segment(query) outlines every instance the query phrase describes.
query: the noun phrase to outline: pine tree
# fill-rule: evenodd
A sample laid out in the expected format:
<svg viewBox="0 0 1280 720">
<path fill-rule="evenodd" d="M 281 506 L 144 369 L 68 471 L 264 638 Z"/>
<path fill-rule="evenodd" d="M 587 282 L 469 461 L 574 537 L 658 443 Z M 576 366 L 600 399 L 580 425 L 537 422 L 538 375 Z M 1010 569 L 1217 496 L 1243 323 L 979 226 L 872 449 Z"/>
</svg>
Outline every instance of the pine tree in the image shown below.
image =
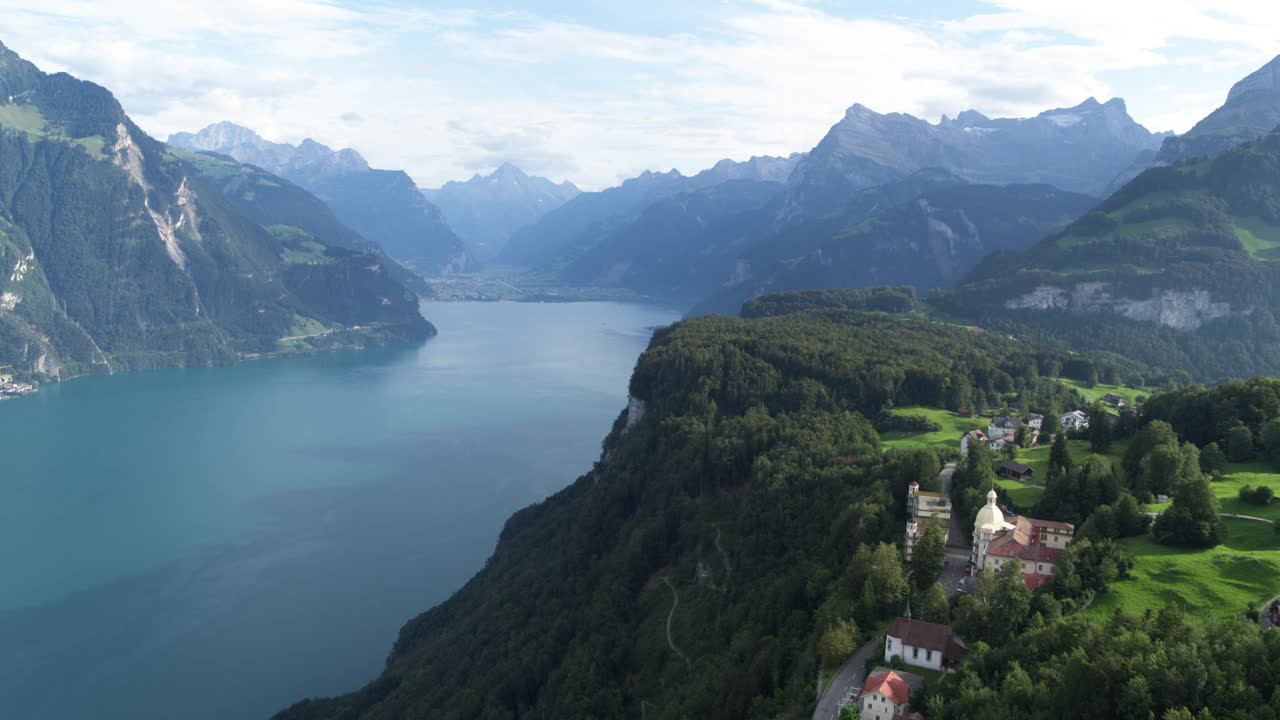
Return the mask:
<svg viewBox="0 0 1280 720">
<path fill-rule="evenodd" d="M 1059 432 L 1055 437 L 1050 450 L 1049 465 L 1048 473 L 1050 478 L 1058 478 L 1066 476 L 1070 472 L 1073 463 L 1065 433 Z"/>
</svg>

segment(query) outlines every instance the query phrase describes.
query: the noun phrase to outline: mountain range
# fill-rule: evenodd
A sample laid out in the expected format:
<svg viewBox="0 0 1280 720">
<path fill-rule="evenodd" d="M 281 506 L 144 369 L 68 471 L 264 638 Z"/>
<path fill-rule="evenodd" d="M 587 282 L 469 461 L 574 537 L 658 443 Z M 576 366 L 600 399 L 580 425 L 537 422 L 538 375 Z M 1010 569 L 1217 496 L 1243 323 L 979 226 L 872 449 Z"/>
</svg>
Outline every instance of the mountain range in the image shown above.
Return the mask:
<svg viewBox="0 0 1280 720">
<path fill-rule="evenodd" d="M 786 229 L 747 249 L 736 261 L 741 277 L 721 286 L 698 303 L 688 314 L 736 314 L 745 302 L 765 294 L 796 290 L 911 285 L 920 293 L 955 284 L 990 253 L 1022 249 L 1035 240 L 1060 229 L 1090 209 L 1097 199 L 1042 184 L 1004 186 L 967 183 L 943 170 L 927 170 L 903 180 L 857 192 L 843 212 Z"/>
<path fill-rule="evenodd" d="M 478 173 L 465 182 L 451 181 L 437 189 L 422 189 L 424 196 L 440 208 L 446 221 L 481 258 L 491 259 L 499 254 L 515 231 L 538 221 L 543 215 L 558 208 L 582 193 L 572 182 L 556 183 L 546 178 L 528 175 L 511 163 L 504 163 L 490 174 L 483 176 Z"/>
<path fill-rule="evenodd" d="M 42 377 L 64 377 L 137 368 L 226 362 L 250 354 L 420 338 L 435 332 L 418 311 L 418 297 L 393 277 L 392 263 L 353 235 L 327 234 L 324 240 L 298 237 L 285 225 L 264 225 L 213 186 L 203 173 L 137 128 L 108 90 L 62 73 L 47 75 L 0 44 L 0 292 L 0 362 Z"/>
<path fill-rule="evenodd" d="M 390 255 L 422 275 L 433 276 L 473 270 L 477 264 L 463 241 L 449 226 L 439 208 L 425 198 L 404 171 L 372 169 L 358 152 L 350 149 L 334 150 L 309 138 L 297 145 L 269 142 L 251 130 L 227 121 L 206 127 L 197 133 L 180 133 L 169 136 L 169 145 L 189 150 L 217 152 L 241 162 L 254 165 L 293 182 L 322 199 L 342 222 L 378 244 Z"/>
<path fill-rule="evenodd" d="M 851 192 L 897 180 L 925 168 L 942 168 L 970 182 L 990 184 L 1048 184 L 1067 191 L 1099 196 L 1143 154 L 1156 151 L 1164 135 L 1152 133 L 1130 118 L 1123 100 L 1117 98 L 1101 104 L 1091 97 L 1073 108 L 1047 110 L 1032 118 L 989 118 L 974 110 L 963 111 L 954 119 L 944 117 L 936 124 L 902 113 L 879 114 L 860 104 L 853 105 L 797 167 L 781 211 L 784 218 L 794 215 L 819 216 L 839 210 Z"/>
<path fill-rule="evenodd" d="M 681 193 L 692 192 L 732 180 L 777 183 L 788 178 L 802 156 L 794 153 L 789 157 L 755 157 L 743 162 L 724 160 L 694 176 L 686 176 L 674 169 L 667 172 L 647 172 L 606 190 L 581 194 L 545 216 L 535 224 L 516 231 L 497 260 L 503 264 L 528 267 L 565 266 L 579 253 L 594 246 L 612 228 L 631 220 L 650 204 Z"/>
<path fill-rule="evenodd" d="M 910 284 L 922 291 L 954 283 L 989 251 L 1022 249 L 1081 215 L 1097 196 L 1151 164 L 1165 134 L 1151 133 L 1130 118 L 1121 99 L 1100 103 L 1091 98 L 1072 108 L 1049 110 L 1029 119 L 992 119 L 971 110 L 935 124 L 901 113 L 881 114 L 855 103 L 812 150 L 785 158 L 758 158 L 743 164 L 727 160 L 690 178 L 677 173 L 646 173 L 602 192 L 582 194 L 533 225 L 516 232 L 498 262 L 531 268 L 535 277 L 550 277 L 566 284 L 628 289 L 640 296 L 695 306 L 694 312 L 735 312 L 740 303 L 765 291 L 883 282 Z M 923 198 L 925 190 L 940 190 L 939 185 L 972 185 Z M 740 181 L 733 191 L 714 189 L 730 180 Z"/>
</svg>

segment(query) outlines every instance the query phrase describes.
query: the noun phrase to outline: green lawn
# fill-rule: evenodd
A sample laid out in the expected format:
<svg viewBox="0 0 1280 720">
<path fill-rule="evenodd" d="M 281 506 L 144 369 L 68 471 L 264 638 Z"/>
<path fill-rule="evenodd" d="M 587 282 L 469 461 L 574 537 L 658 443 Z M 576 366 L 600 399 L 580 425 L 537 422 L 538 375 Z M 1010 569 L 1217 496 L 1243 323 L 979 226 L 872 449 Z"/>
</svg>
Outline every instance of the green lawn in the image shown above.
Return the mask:
<svg viewBox="0 0 1280 720">
<path fill-rule="evenodd" d="M 1029 485 L 1020 481 L 998 476 L 995 483 L 1007 492 L 1010 500 L 1017 510 L 1024 512 L 1029 512 L 1035 507 L 1044 491 L 1040 488 Z"/>
<path fill-rule="evenodd" d="M 106 139 L 100 136 L 90 136 L 74 139 L 68 138 L 55 128 L 51 128 L 47 123 L 40 109 L 33 105 L 17 104 L 2 104 L 0 108 L 0 127 L 10 128 L 25 133 L 33 142 L 46 138 L 71 142 L 84 148 L 90 156 L 99 159 L 105 157 Z"/>
<path fill-rule="evenodd" d="M 1238 498 L 1239 489 L 1245 485 L 1257 486 L 1264 485 L 1269 487 L 1280 497 L 1280 474 L 1270 465 L 1264 462 L 1229 464 L 1221 480 L 1211 483 L 1215 495 L 1219 498 L 1221 512 L 1280 520 L 1280 501 L 1274 501 L 1266 506 L 1253 505 L 1241 502 Z M 1148 507 L 1152 512 L 1163 512 L 1171 503 L 1153 504 Z"/>
<path fill-rule="evenodd" d="M 1066 378 L 1059 378 L 1059 382 L 1075 389 L 1090 403 L 1097 401 L 1109 393 L 1113 393 L 1125 398 L 1132 407 L 1138 395 L 1149 397 L 1154 391 L 1140 388 L 1131 388 L 1124 386 L 1102 384 L 1100 383 L 1091 388 L 1084 383 Z"/>
<path fill-rule="evenodd" d="M 1255 217 L 1235 218 L 1234 222 L 1236 235 L 1246 251 L 1256 258 L 1265 259 L 1276 259 L 1280 254 L 1280 227 Z"/>
<path fill-rule="evenodd" d="M 0 105 L 0 126 L 11 128 L 35 136 L 43 136 L 45 132 L 45 119 L 39 109 L 33 105 L 17 104 Z"/>
<path fill-rule="evenodd" d="M 891 410 L 896 415 L 923 415 L 938 423 L 942 427 L 941 431 L 926 433 L 910 433 L 894 432 L 881 435 L 882 445 L 886 448 L 904 449 L 926 447 L 943 447 L 958 450 L 962 436 L 971 430 L 988 428 L 991 419 L 984 417 L 963 418 L 950 411 L 941 409 L 922 406 L 909 406 Z"/>
<path fill-rule="evenodd" d="M 1089 611 L 1094 617 L 1105 618 L 1117 608 L 1134 613 L 1157 610 L 1171 600 L 1197 613 L 1216 616 L 1236 615 L 1248 607 L 1258 607 L 1280 592 L 1280 544 L 1270 524 L 1252 521 L 1228 519 L 1229 540 L 1223 545 L 1209 550 L 1192 550 L 1156 545 L 1150 535 L 1120 541 L 1136 557 L 1132 579 L 1114 583 L 1109 591 L 1096 599 Z"/>
<path fill-rule="evenodd" d="M 1280 502 L 1273 502 L 1266 506 L 1253 505 L 1241 502 L 1238 498 L 1239 489 L 1245 485 L 1257 486 L 1264 485 L 1270 487 L 1275 493 L 1280 494 L 1280 474 L 1270 464 L 1263 462 L 1230 464 L 1224 473 L 1222 480 L 1212 483 L 1215 495 L 1219 498 L 1222 512 L 1280 520 Z"/>
</svg>

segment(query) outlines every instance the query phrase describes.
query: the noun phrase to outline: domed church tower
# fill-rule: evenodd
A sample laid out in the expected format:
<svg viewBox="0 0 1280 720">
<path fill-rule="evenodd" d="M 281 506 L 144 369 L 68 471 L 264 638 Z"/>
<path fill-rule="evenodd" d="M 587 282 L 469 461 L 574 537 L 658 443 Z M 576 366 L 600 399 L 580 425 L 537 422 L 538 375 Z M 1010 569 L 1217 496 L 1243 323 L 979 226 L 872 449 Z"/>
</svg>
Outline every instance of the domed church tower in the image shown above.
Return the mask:
<svg viewBox="0 0 1280 720">
<path fill-rule="evenodd" d="M 973 543 L 970 563 L 974 574 L 984 569 L 986 552 L 987 547 L 995 535 L 1009 527 L 1005 520 L 1002 512 L 997 504 L 997 494 L 993 488 L 988 492 L 985 506 L 977 514 L 973 534 Z"/>
</svg>

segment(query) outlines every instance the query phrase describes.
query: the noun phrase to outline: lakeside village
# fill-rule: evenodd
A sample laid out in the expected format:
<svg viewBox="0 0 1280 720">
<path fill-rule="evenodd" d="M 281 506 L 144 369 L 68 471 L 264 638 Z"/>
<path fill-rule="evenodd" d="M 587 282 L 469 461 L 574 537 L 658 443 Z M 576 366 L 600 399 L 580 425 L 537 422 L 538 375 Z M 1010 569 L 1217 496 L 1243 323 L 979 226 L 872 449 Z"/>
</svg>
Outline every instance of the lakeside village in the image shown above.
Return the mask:
<svg viewBox="0 0 1280 720">
<path fill-rule="evenodd" d="M 1017 515 L 999 505 L 999 497 L 994 487 L 987 492 L 985 505 L 977 512 L 968 544 L 951 503 L 951 477 L 957 466 L 953 461 L 942 470 L 943 492 L 922 491 L 916 481 L 908 486 L 904 555 L 908 564 L 926 531 L 936 526 L 946 538 L 942 578 L 948 596 L 966 593 L 977 575 L 995 572 L 1006 565 L 1017 564 L 1027 589 L 1034 591 L 1047 583 L 1076 533 L 1074 524 Z M 909 603 L 901 617 L 896 618 L 883 635 L 883 661 L 894 667 L 879 665 L 868 671 L 855 668 L 854 685 L 847 687 L 835 707 L 834 720 L 853 716 L 866 720 L 925 720 L 923 713 L 910 711 L 912 696 L 926 683 L 926 676 L 945 672 L 963 659 L 968 650 L 949 625 L 913 618 Z M 995 452 L 1013 447 L 1038 445 L 1044 422 L 1043 415 L 995 416 L 987 430 L 971 430 L 959 439 L 962 459 L 974 443 L 982 443 Z M 1035 468 L 1004 458 L 996 467 L 999 476 L 1028 483 L 1035 480 Z M 1089 429 L 1089 416 L 1077 409 L 1058 416 L 1060 432 L 1083 432 Z M 1119 420 L 1118 411 L 1129 403 L 1126 398 L 1109 392 L 1099 400 L 1109 409 L 1108 420 Z M 973 415 L 967 407 L 956 413 L 965 418 Z M 866 676 L 860 687 L 855 684 L 864 671 Z"/>
<path fill-rule="evenodd" d="M 26 395 L 36 392 L 38 388 L 34 383 L 16 381 L 11 366 L 4 366 L 0 365 L 0 400 Z"/>
</svg>

